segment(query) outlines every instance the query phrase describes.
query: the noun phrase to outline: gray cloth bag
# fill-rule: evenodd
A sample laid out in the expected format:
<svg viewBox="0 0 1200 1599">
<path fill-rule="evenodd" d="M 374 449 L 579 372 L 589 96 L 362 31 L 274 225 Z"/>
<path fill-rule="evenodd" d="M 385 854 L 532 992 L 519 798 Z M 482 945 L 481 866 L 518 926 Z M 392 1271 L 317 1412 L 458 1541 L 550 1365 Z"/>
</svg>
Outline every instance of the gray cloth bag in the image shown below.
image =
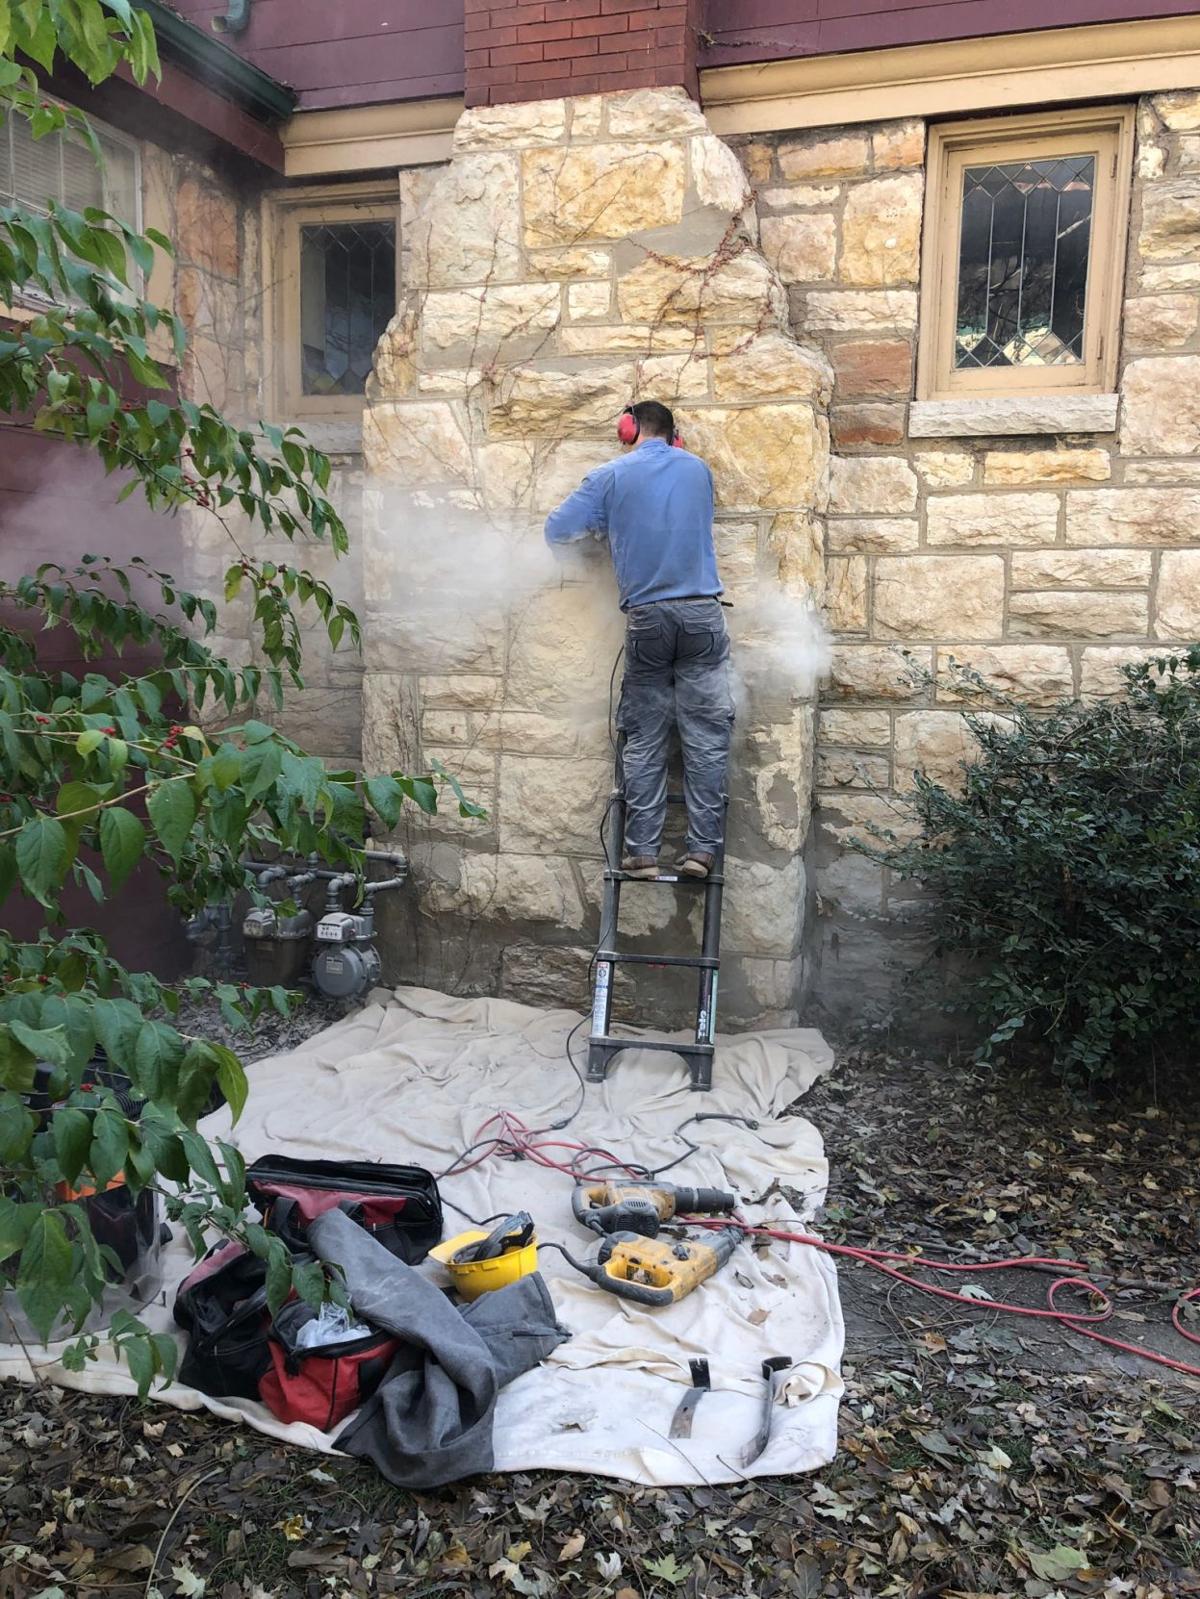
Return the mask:
<svg viewBox="0 0 1200 1599">
<path fill-rule="evenodd" d="M 311 1246 L 324 1262 L 341 1266 L 352 1308 L 367 1323 L 400 1339 L 403 1345 L 378 1390 L 347 1423 L 336 1439 L 338 1449 L 371 1460 L 392 1483 L 409 1488 L 432 1488 L 492 1468 L 494 1459 L 492 1435 L 495 1401 L 500 1388 L 543 1360 L 568 1334 L 558 1325 L 551 1297 L 539 1273 L 524 1278 L 457 1309 L 435 1285 L 395 1257 L 343 1212 L 335 1208 L 312 1220 L 307 1230 Z"/>
</svg>

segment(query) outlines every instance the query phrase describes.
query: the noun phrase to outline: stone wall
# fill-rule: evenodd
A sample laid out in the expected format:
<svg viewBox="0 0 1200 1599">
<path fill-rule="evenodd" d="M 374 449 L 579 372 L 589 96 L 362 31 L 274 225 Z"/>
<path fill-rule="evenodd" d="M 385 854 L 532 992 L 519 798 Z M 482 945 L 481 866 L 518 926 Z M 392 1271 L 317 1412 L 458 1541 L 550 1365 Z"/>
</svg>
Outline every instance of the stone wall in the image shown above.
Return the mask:
<svg viewBox="0 0 1200 1599">
<path fill-rule="evenodd" d="M 791 1018 L 803 983 L 804 860 L 812 761 L 811 677 L 774 670 L 765 600 L 794 605 L 793 628 L 812 628 L 803 608 L 821 591 L 820 528 L 812 512 L 826 496 L 828 366 L 789 334 L 784 289 L 757 246 L 758 219 L 741 165 L 682 91 L 654 90 L 467 111 L 458 125 L 450 168 L 436 179 L 407 237 L 406 297 L 378 352 L 363 434 L 366 460 L 364 758 L 370 766 L 417 768 L 440 759 L 490 811 L 487 824 L 408 818 L 402 835 L 416 869 L 416 905 L 389 904 L 388 946 L 410 978 L 583 1006 L 603 880 L 600 832 L 612 783 L 608 695 L 622 630 L 604 554 L 555 567 L 542 541 L 543 516 L 590 468 L 615 454 L 614 419 L 631 398 L 654 396 L 676 405 L 688 443 L 711 463 L 717 484 L 719 553 L 732 596 L 744 690 L 732 800 L 722 996 L 725 1019 Z M 652 886 L 626 892 L 625 930 L 666 950 L 696 948 L 695 901 Z M 655 972 L 639 1004 L 644 1019 L 684 1013 L 684 992 Z"/>
<path fill-rule="evenodd" d="M 822 697 L 816 757 L 820 969 L 815 996 L 834 1011 L 861 1013 L 865 1001 L 885 1006 L 894 967 L 916 960 L 922 951 L 903 926 L 911 891 L 843 846 L 868 821 L 895 826 L 894 797 L 909 785 L 914 767 L 953 782 L 969 749 L 945 667 L 951 657 L 1037 705 L 1068 695 L 1113 693 L 1121 664 L 1200 634 L 1200 94 L 1185 92 L 1150 97 L 1140 105 L 1122 337 L 1119 419 L 1113 431 L 1078 433 L 1069 398 L 1037 402 L 1053 431 L 1045 436 L 912 438 L 909 430 L 923 202 L 924 127 L 916 120 L 743 141 L 739 152 L 758 193 L 763 251 L 788 287 L 791 324 L 798 337 L 823 348 L 833 369 L 832 457 L 826 543 L 828 615 L 836 640 L 832 671 Z M 911 678 L 907 664 L 940 676 L 936 686 Z"/>
</svg>

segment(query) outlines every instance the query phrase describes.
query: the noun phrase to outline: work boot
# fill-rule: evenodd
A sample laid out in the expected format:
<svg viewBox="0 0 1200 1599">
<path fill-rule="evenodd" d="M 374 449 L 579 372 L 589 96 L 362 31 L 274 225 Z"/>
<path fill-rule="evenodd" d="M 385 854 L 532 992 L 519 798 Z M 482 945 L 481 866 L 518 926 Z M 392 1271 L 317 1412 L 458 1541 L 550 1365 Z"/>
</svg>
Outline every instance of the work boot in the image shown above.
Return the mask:
<svg viewBox="0 0 1200 1599">
<path fill-rule="evenodd" d="M 648 880 L 656 879 L 659 874 L 657 858 L 644 856 L 626 856 L 622 861 L 621 869 L 627 875 L 635 879 Z"/>
<path fill-rule="evenodd" d="M 715 863 L 715 858 L 713 854 L 698 852 L 690 852 L 676 861 L 676 869 L 682 875 L 703 880 L 708 877 Z"/>
</svg>

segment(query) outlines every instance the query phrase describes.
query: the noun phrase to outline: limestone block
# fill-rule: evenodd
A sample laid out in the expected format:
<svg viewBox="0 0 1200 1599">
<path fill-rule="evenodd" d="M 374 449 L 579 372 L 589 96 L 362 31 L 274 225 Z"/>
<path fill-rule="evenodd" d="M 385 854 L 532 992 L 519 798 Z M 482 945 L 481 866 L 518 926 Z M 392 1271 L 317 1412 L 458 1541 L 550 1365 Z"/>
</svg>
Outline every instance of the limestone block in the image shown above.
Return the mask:
<svg viewBox="0 0 1200 1599">
<path fill-rule="evenodd" d="M 782 141 L 778 149 L 779 166 L 784 178 L 789 181 L 820 176 L 859 176 L 867 170 L 869 157 L 867 138 L 864 133 L 855 132 L 830 136 L 823 133 L 807 135 L 803 139 Z"/>
<path fill-rule="evenodd" d="M 566 102 L 560 99 L 469 108 L 460 116 L 454 131 L 454 151 L 551 144 L 562 140 L 566 131 Z"/>
<path fill-rule="evenodd" d="M 770 331 L 761 333 L 716 328 L 712 334 L 712 372 L 714 397 L 723 401 L 765 399 L 808 398 L 824 400 L 829 393 L 831 378 L 829 367 L 820 353 L 801 346 L 785 334 Z"/>
<path fill-rule="evenodd" d="M 738 142 L 733 147 L 751 182 L 755 185 L 760 185 L 770 181 L 772 175 L 774 150 L 771 144 L 760 141 Z"/>
<path fill-rule="evenodd" d="M 461 746 L 471 745 L 477 740 L 476 719 L 471 714 L 462 710 L 426 710 L 421 714 L 420 725 L 422 744 Z"/>
<path fill-rule="evenodd" d="M 709 364 L 703 347 L 684 354 L 672 355 L 640 356 L 633 361 L 630 397 L 637 399 L 654 399 L 673 407 L 681 402 L 707 398 L 709 387 Z"/>
<path fill-rule="evenodd" d="M 612 762 L 598 759 L 572 760 L 519 756 L 506 753 L 501 757 L 499 784 L 499 822 L 502 853 L 563 853 L 594 858 L 602 855 L 598 829 L 611 787 Z"/>
<path fill-rule="evenodd" d="M 1188 131 L 1200 129 L 1200 93 L 1193 90 L 1182 90 L 1156 95 L 1152 101 L 1153 108 L 1168 128 L 1175 131 Z"/>
<path fill-rule="evenodd" d="M 912 349 L 907 340 L 894 339 L 841 342 L 831 352 L 837 396 L 839 400 L 907 397 L 911 387 Z"/>
<path fill-rule="evenodd" d="M 846 284 L 881 285 L 916 283 L 918 277 L 924 182 L 921 171 L 901 176 L 877 178 L 855 186 L 849 191 L 842 219 L 842 241 L 839 269 L 840 280 Z"/>
<path fill-rule="evenodd" d="M 507 153 L 488 151 L 457 156 L 438 181 L 427 203 L 410 228 L 410 283 L 417 288 L 460 288 L 468 284 L 505 282 L 520 277 L 519 206 L 517 156 Z"/>
<path fill-rule="evenodd" d="M 895 800 L 885 795 L 844 792 L 823 795 L 820 816 L 821 829 L 834 841 L 843 846 L 852 839 L 877 844 L 893 839 L 899 843 L 918 835 L 919 827 L 911 813 Z M 887 836 L 881 841 L 872 830 L 877 828 Z"/>
<path fill-rule="evenodd" d="M 831 513 L 855 515 L 912 511 L 916 505 L 917 479 L 909 463 L 901 457 L 871 456 L 851 458 L 834 458 L 830 464 L 830 486 L 829 509 Z"/>
<path fill-rule="evenodd" d="M 483 361 L 500 346 L 512 346 L 504 353 L 515 354 L 521 342 L 532 344 L 535 349 L 545 345 L 545 335 L 559 324 L 560 292 L 556 282 L 433 291 L 424 296 L 420 325 L 422 350 L 427 358 L 437 359 L 453 352 L 467 356 L 467 364 Z"/>
<path fill-rule="evenodd" d="M 438 764 L 459 780 L 469 797 L 473 790 L 484 785 L 490 789 L 495 785 L 496 757 L 493 751 L 480 748 L 444 746 L 422 743 L 422 769 L 433 771 Z"/>
<path fill-rule="evenodd" d="M 1200 483 L 1200 460 L 1181 461 L 1177 459 L 1161 461 L 1146 460 L 1140 461 L 1127 461 L 1124 466 L 1123 479 L 1125 486 L 1166 484 L 1179 486 Z"/>
<path fill-rule="evenodd" d="M 836 275 L 836 221 L 830 213 L 797 213 L 765 218 L 760 225 L 761 247 L 764 255 L 785 282 L 801 283 L 830 280 Z"/>
<path fill-rule="evenodd" d="M 812 332 L 842 332 L 857 333 L 886 330 L 908 333 L 916 327 L 917 299 L 914 291 L 905 289 L 875 290 L 841 290 L 811 290 L 805 296 L 803 314 L 800 319 L 801 329 Z"/>
<path fill-rule="evenodd" d="M 610 96 L 606 100 L 608 133 L 614 137 L 643 139 L 649 134 L 665 136 L 708 133 L 708 126 L 703 113 L 692 98 L 680 87 L 635 90 Z"/>
<path fill-rule="evenodd" d="M 986 494 L 974 493 L 931 497 L 928 503 L 926 535 L 928 545 L 971 547 L 985 545 L 1019 546 L 1051 543 L 1056 539 L 1060 501 L 1056 495 L 1041 493 Z"/>
<path fill-rule="evenodd" d="M 731 322 L 760 329 L 771 323 L 782 326 L 785 313 L 785 301 L 781 285 L 761 255 L 746 250 L 724 262 L 664 256 L 651 257 L 618 280 L 618 305 L 622 319 L 628 323 Z"/>
<path fill-rule="evenodd" d="M 829 625 L 833 631 L 838 633 L 866 631 L 868 623 L 868 602 L 867 563 L 864 556 L 832 557 L 827 561 L 825 604 Z"/>
<path fill-rule="evenodd" d="M 1145 358 L 1128 362 L 1123 376 L 1121 442 L 1123 452 L 1133 455 L 1187 455 L 1200 453 L 1200 354 Z"/>
<path fill-rule="evenodd" d="M 468 482 L 471 475 L 471 459 L 463 408 L 449 401 L 380 402 L 366 407 L 363 414 L 363 459 L 368 470 L 374 475 L 422 487 L 432 482 Z"/>
<path fill-rule="evenodd" d="M 404 306 L 389 322 L 375 349 L 373 372 L 368 380 L 367 391 L 371 399 L 397 399 L 411 392 L 416 378 L 415 352 L 418 344 L 418 319 L 415 305 L 409 304 Z"/>
<path fill-rule="evenodd" d="M 519 709 L 553 715 L 570 725 L 581 714 L 606 710 L 611 668 L 621 641 L 621 614 L 610 609 L 608 596 L 582 584 L 538 592 L 522 607 L 512 630 L 504 711 Z"/>
<path fill-rule="evenodd" d="M 1151 660 L 1162 653 L 1162 645 L 1141 647 L 1117 646 L 1089 647 L 1082 650 L 1080 692 L 1084 698 L 1110 698 L 1124 695 L 1127 686 L 1121 668 Z"/>
<path fill-rule="evenodd" d="M 766 190 L 758 195 L 758 204 L 769 209 L 780 210 L 811 208 L 819 206 L 831 207 L 839 198 L 841 190 L 837 183 L 802 185 Z"/>
<path fill-rule="evenodd" d="M 956 711 L 917 710 L 896 715 L 894 752 L 897 787 L 911 787 L 913 772 L 920 771 L 941 786 L 955 790 L 961 787 L 963 779 L 962 765 L 978 756 L 978 744 L 962 715 Z"/>
<path fill-rule="evenodd" d="M 602 126 L 604 103 L 603 96 L 597 94 L 587 96 L 573 97 L 570 103 L 571 116 L 570 127 L 570 135 L 572 142 L 576 142 L 599 137 Z"/>
<path fill-rule="evenodd" d="M 1188 546 L 1195 543 L 1200 522 L 1200 492 L 1193 490 L 1140 488 L 1136 489 L 1079 490 L 1067 494 L 1066 534 L 1068 545 L 1127 544 L 1149 546 Z"/>
<path fill-rule="evenodd" d="M 561 347 L 564 354 L 581 357 L 625 353 L 647 356 L 669 353 L 691 353 L 704 349 L 702 334 L 693 326 L 634 324 L 585 327 L 567 325 L 561 331 Z"/>
<path fill-rule="evenodd" d="M 738 1012 L 746 1011 L 743 1019 L 759 1027 L 776 1027 L 789 1028 L 796 1025 L 798 1013 L 796 1007 L 803 993 L 805 964 L 802 957 L 787 960 L 746 958 L 738 963 L 737 975 L 744 990 L 744 999 L 734 1001 Z M 727 984 L 722 996 L 729 1007 Z"/>
<path fill-rule="evenodd" d="M 756 523 L 744 521 L 731 523 L 718 521 L 713 528 L 719 573 L 727 589 L 747 590 L 753 586 L 758 572 L 758 527 Z"/>
<path fill-rule="evenodd" d="M 519 440 L 490 442 L 477 448 L 476 457 L 479 483 L 484 503 L 496 515 L 517 512 L 544 516 L 576 488 L 587 473 L 613 457 L 612 443 L 605 441 L 557 440 L 528 437 Z M 582 554 L 585 545 L 571 547 Z"/>
<path fill-rule="evenodd" d="M 611 304 L 611 287 L 607 281 L 572 283 L 567 288 L 568 313 L 572 320 L 605 318 L 609 315 Z"/>
<path fill-rule="evenodd" d="M 1165 552 L 1161 557 L 1157 589 L 1155 637 L 1194 640 L 1200 639 L 1200 549 Z"/>
<path fill-rule="evenodd" d="M 1162 294 L 1142 296 L 1125 301 L 1123 322 L 1123 338 L 1126 350 L 1147 351 L 1171 350 L 1185 344 L 1195 335 L 1200 317 L 1200 302 L 1195 294 Z"/>
<path fill-rule="evenodd" d="M 408 844 L 408 853 L 422 911 L 433 916 L 463 915 L 475 918 L 489 914 L 495 909 L 497 857 L 493 854 L 476 852 L 441 842 L 424 840 Z"/>
<path fill-rule="evenodd" d="M 872 129 L 871 144 L 874 167 L 878 170 L 923 166 L 925 150 L 925 125 L 919 118 L 906 121 L 882 125 Z"/>
<path fill-rule="evenodd" d="M 744 211 L 753 205 L 753 195 L 743 167 L 732 149 L 721 139 L 709 132 L 690 138 L 688 145 L 693 185 L 700 204 L 733 215 Z"/>
<path fill-rule="evenodd" d="M 1111 457 L 1107 451 L 1095 448 L 1019 451 L 988 451 L 984 458 L 984 483 L 990 485 L 1100 481 L 1107 480 L 1111 474 Z"/>
<path fill-rule="evenodd" d="M 407 675 L 366 672 L 362 681 L 361 724 L 362 759 L 366 771 L 381 773 L 399 770 L 409 772 L 420 770 L 419 701 L 414 679 Z"/>
<path fill-rule="evenodd" d="M 225 278 L 236 278 L 239 270 L 238 208 L 233 196 L 213 183 L 189 175 L 183 178 L 173 196 L 174 243 L 178 261 L 195 265 Z"/>
<path fill-rule="evenodd" d="M 747 506 L 757 509 L 780 509 L 815 505 L 823 468 L 824 443 L 811 407 L 803 404 L 763 404 L 738 408 L 708 407 L 696 409 L 689 418 L 689 445 L 708 462 L 714 477 L 717 504 L 720 509 Z"/>
<path fill-rule="evenodd" d="M 805 885 L 804 865 L 798 854 L 778 865 L 727 857 L 725 890 L 723 904 L 722 947 L 731 953 L 785 957 L 795 954 L 799 949 L 804 917 Z"/>
<path fill-rule="evenodd" d="M 914 518 L 833 518 L 829 521 L 827 536 L 829 550 L 835 552 L 884 553 L 897 553 L 918 548 L 918 521 Z"/>
<path fill-rule="evenodd" d="M 1178 151 L 1179 163 L 1179 172 L 1184 173 L 1193 173 L 1200 168 L 1200 135 L 1192 134 L 1180 137 L 1176 142 Z"/>
<path fill-rule="evenodd" d="M 907 700 L 925 691 L 921 673 L 930 673 L 933 653 L 928 650 L 861 644 L 839 644 L 834 646 L 830 671 L 830 691 L 835 697 Z"/>
<path fill-rule="evenodd" d="M 417 682 L 421 706 L 426 708 L 475 710 L 485 712 L 495 710 L 502 702 L 504 685 L 501 677 L 478 674 L 428 674 L 420 676 Z"/>
<path fill-rule="evenodd" d="M 958 556 L 913 555 L 877 557 L 874 589 L 875 630 L 883 638 L 986 640 L 999 637 L 1003 626 L 1004 572 L 1002 559 L 996 555 Z"/>
<path fill-rule="evenodd" d="M 523 439 L 544 436 L 555 438 L 577 434 L 593 434 L 611 424 L 627 402 L 633 379 L 632 364 L 569 371 L 520 366 L 501 378 L 488 413 L 489 437 Z"/>
<path fill-rule="evenodd" d="M 823 915 L 833 908 L 856 919 L 880 915 L 883 904 L 883 867 L 853 852 L 846 852 L 837 856 L 817 873 L 817 889 Z"/>
<path fill-rule="evenodd" d="M 1138 246 L 1143 257 L 1152 261 L 1194 261 L 1200 251 L 1200 186 L 1193 177 L 1150 184 L 1142 195 L 1142 223 Z"/>
<path fill-rule="evenodd" d="M 1115 431 L 1118 399 L 1114 394 L 1074 394 L 1064 390 L 1054 395 L 998 395 L 939 401 L 918 401 L 909 408 L 909 431 L 912 438 L 978 437 L 986 435 L 1012 435 L 1080 433 L 1105 433 Z"/>
<path fill-rule="evenodd" d="M 1102 639 L 1129 636 L 1146 636 L 1149 625 L 1147 596 L 1141 594 L 1077 592 L 1014 593 L 1009 602 L 1009 636 L 1020 638 Z"/>
<path fill-rule="evenodd" d="M 229 343 L 238 338 L 240 332 L 241 298 L 237 285 L 196 268 L 182 266 L 177 269 L 175 310 L 190 335 L 201 334 Z"/>
<path fill-rule="evenodd" d="M 761 836 L 768 845 L 793 853 L 803 848 L 810 819 L 815 716 L 811 704 L 790 705 L 769 720 L 755 720 L 755 709 L 762 707 L 759 700 L 747 714 L 738 771 L 749 776 L 753 786 L 755 817 Z"/>
<path fill-rule="evenodd" d="M 922 450 L 913 456 L 913 463 L 925 486 L 930 489 L 965 486 L 973 480 L 975 468 L 975 456 L 966 449 L 952 449 Z"/>
<path fill-rule="evenodd" d="M 580 247 L 528 252 L 525 260 L 530 278 L 553 280 L 608 278 L 611 269 L 612 259 L 610 251 L 602 248 Z"/>
<path fill-rule="evenodd" d="M 364 659 L 369 670 L 383 672 L 411 671 L 489 673 L 503 670 L 507 624 L 502 610 L 472 614 L 472 607 L 454 605 L 443 592 L 414 591 L 405 581 L 403 546 L 390 545 L 373 564 L 388 571 L 388 583 L 371 591 L 364 619 Z"/>
<path fill-rule="evenodd" d="M 1030 645 L 956 646 L 937 650 L 937 700 L 945 702 L 988 700 L 954 672 L 954 666 L 964 667 L 977 674 L 1001 696 L 1011 696 L 1035 706 L 1050 706 L 1073 695 L 1073 673 L 1069 652 L 1061 646 Z"/>
<path fill-rule="evenodd" d="M 561 856 L 529 855 L 501 853 L 496 859 L 496 880 L 493 910 L 514 920 L 546 922 L 580 931 L 584 921 L 584 909 L 569 861 Z"/>
<path fill-rule="evenodd" d="M 1149 551 L 1074 549 L 1056 549 L 1031 552 L 1014 551 L 1011 560 L 1011 581 L 1014 589 L 1113 588 L 1144 586 L 1150 581 L 1151 557 Z"/>
<path fill-rule="evenodd" d="M 597 702 L 594 715 L 587 717 L 573 707 L 569 716 L 505 709 L 494 719 L 499 744 L 506 752 L 564 758 L 578 756 L 604 758 L 611 754 L 607 708 Z"/>
<path fill-rule="evenodd" d="M 827 708 L 821 710 L 818 725 L 819 744 L 841 747 L 888 747 L 892 740 L 891 717 L 887 711 L 861 710 L 850 710 Z"/>
<path fill-rule="evenodd" d="M 865 790 L 887 790 L 891 783 L 891 757 L 880 755 L 868 755 L 846 750 L 818 751 L 816 771 L 816 785 L 821 790 L 843 788 Z"/>
<path fill-rule="evenodd" d="M 528 151 L 522 157 L 525 239 L 529 247 L 580 243 L 594 239 L 622 239 L 637 232 L 678 223 L 682 219 L 685 179 L 684 149 L 680 143 L 610 143 Z"/>
<path fill-rule="evenodd" d="M 831 438 L 835 451 L 843 453 L 860 449 L 902 446 L 906 441 L 906 408 L 902 405 L 859 404 L 834 407 L 830 416 Z"/>
<path fill-rule="evenodd" d="M 822 530 L 816 517 L 809 513 L 786 513 L 772 518 L 767 535 L 767 553 L 776 564 L 779 587 L 785 595 L 802 598 L 812 594 L 819 594 L 823 586 L 824 570 Z"/>
<path fill-rule="evenodd" d="M 1200 286 L 1200 261 L 1173 265 L 1143 264 L 1140 269 L 1139 278 L 1142 287 L 1147 294 L 1163 293 L 1181 289 L 1193 289 Z"/>
<path fill-rule="evenodd" d="M 590 1003 L 589 972 L 593 949 L 582 946 L 550 946 L 541 941 L 513 943 L 504 950 L 501 962 L 501 988 L 504 996 L 532 1006 L 588 1011 Z"/>
</svg>

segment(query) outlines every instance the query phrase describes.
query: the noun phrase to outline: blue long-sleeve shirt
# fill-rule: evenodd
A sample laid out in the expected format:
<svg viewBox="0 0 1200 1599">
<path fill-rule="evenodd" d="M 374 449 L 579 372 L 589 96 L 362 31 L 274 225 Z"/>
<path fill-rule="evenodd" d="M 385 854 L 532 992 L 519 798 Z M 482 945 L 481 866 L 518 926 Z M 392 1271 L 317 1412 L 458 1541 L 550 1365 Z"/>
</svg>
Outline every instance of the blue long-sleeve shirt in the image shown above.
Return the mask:
<svg viewBox="0 0 1200 1599">
<path fill-rule="evenodd" d="M 713 485 L 710 470 L 700 458 L 659 439 L 649 439 L 628 454 L 598 468 L 546 519 L 545 536 L 550 545 L 570 543 L 595 533 L 607 537 L 618 584 L 622 610 L 654 601 L 721 594 L 713 537 Z"/>
</svg>

